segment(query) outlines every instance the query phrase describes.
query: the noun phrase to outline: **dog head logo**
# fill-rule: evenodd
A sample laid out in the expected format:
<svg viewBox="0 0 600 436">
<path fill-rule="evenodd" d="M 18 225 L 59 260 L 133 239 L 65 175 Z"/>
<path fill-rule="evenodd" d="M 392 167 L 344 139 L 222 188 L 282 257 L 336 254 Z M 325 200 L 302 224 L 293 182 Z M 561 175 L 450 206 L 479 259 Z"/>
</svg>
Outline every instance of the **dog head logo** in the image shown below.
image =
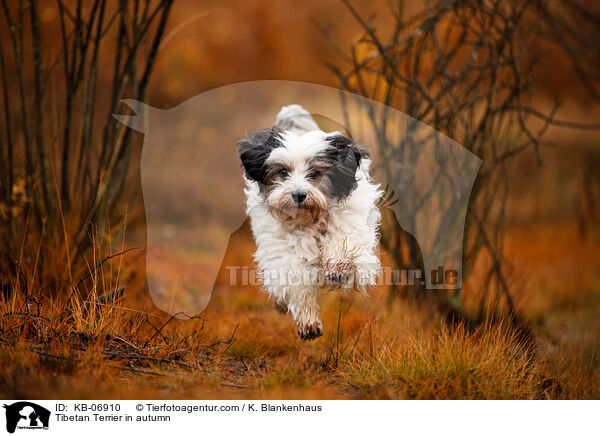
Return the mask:
<svg viewBox="0 0 600 436">
<path fill-rule="evenodd" d="M 16 429 L 48 429 L 51 412 L 45 408 L 34 403 L 22 401 L 23 402 L 17 402 L 10 405 L 4 405 L 6 418 L 6 428 L 9 433 L 14 433 Z"/>
<path fill-rule="evenodd" d="M 371 153 L 373 179 L 392 194 L 384 206 L 392 211 L 400 227 L 415 238 L 421 251 L 424 269 L 422 284 L 428 289 L 459 289 L 462 285 L 463 233 L 470 194 L 482 161 L 474 154 L 441 133 L 404 113 L 367 98 L 321 85 L 287 81 L 255 81 L 229 85 L 203 93 L 169 110 L 160 110 L 134 100 L 121 101 L 131 110 L 126 114 L 113 116 L 125 125 L 145 135 L 140 166 L 147 230 L 146 275 L 151 296 L 158 307 L 172 314 L 183 312 L 190 315 L 200 313 L 207 305 L 232 233 L 242 225 L 247 217 L 244 176 L 273 177 L 294 181 L 276 165 L 291 157 L 282 152 L 270 153 L 272 165 L 253 167 L 265 156 L 243 156 L 246 160 L 245 168 L 241 168 L 237 144 L 241 141 L 241 151 L 264 151 L 265 147 L 253 148 L 254 143 L 264 141 L 269 146 L 269 135 L 276 129 L 290 131 L 315 122 L 322 131 L 341 134 L 316 140 L 326 151 L 338 149 L 337 157 L 346 158 L 336 168 L 355 171 L 363 157 L 359 147 L 363 143 Z M 293 218 L 315 220 L 325 208 L 328 199 L 344 194 L 336 191 L 353 188 L 343 184 L 344 177 L 337 178 L 334 186 L 318 185 L 311 179 L 318 170 L 304 171 L 300 192 L 286 183 L 278 183 L 281 193 L 272 187 L 270 199 L 278 211 L 290 213 L 299 211 L 307 215 Z M 293 124 L 287 125 L 284 117 L 275 125 L 280 109 L 295 103 L 306 109 L 311 116 L 291 118 Z M 322 153 L 316 164 L 328 163 Z M 271 169 L 273 174 L 263 174 L 264 169 Z M 306 207 L 295 207 L 302 200 Z"/>
</svg>

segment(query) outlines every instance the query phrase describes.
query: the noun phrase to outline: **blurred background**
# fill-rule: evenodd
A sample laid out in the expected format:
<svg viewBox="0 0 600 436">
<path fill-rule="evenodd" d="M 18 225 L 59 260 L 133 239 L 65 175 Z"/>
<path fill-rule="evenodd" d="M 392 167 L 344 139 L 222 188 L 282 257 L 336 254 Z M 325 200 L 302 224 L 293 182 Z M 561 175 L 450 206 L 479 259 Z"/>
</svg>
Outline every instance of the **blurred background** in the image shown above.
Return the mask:
<svg viewBox="0 0 600 436">
<path fill-rule="evenodd" d="M 140 172 L 143 135 L 119 124 L 110 113 L 131 113 L 119 100 L 130 97 L 159 109 L 170 109 L 203 92 L 234 83 L 257 80 L 289 80 L 324 85 L 352 92 L 402 111 L 453 139 L 484 160 L 471 197 L 464 237 L 464 282 L 461 291 L 433 292 L 414 286 L 379 286 L 366 301 L 359 295 L 325 295 L 323 305 L 327 333 L 320 343 L 296 345 L 292 326 L 253 285 L 231 286 L 228 265 L 252 267 L 253 243 L 246 221 L 229 237 L 230 225 L 207 215 L 204 233 L 229 244 L 203 318 L 213 322 L 198 342 L 209 345 L 237 335 L 237 344 L 214 353 L 194 354 L 194 359 L 217 359 L 228 384 L 250 384 L 261 395 L 285 396 L 280 384 L 291 383 L 300 397 L 455 398 L 474 397 L 598 398 L 600 279 L 599 229 L 600 169 L 600 5 L 571 0 L 520 2 L 504 1 L 308 1 L 295 3 L 278 0 L 212 2 L 176 1 L 2 1 L 0 53 L 2 115 L 0 119 L 0 278 L 4 314 L 27 314 L 2 318 L 2 346 L 50 344 L 66 321 L 69 334 L 106 352 L 115 352 L 106 335 L 117 335 L 109 314 L 90 311 L 109 303 L 164 318 L 148 296 L 145 258 L 146 222 Z M 428 333 L 410 343 L 432 353 L 444 349 L 453 363 L 468 345 L 454 341 L 491 326 L 502 326 L 502 339 L 490 339 L 488 350 L 496 350 L 516 366 L 506 368 L 506 378 L 524 370 L 513 386 L 531 382 L 527 389 L 482 388 L 447 386 L 441 381 L 454 378 L 436 367 L 390 377 L 390 370 L 420 354 L 398 338 L 413 335 L 417 327 Z M 384 213 L 381 253 L 385 264 L 395 269 L 423 266 L 417 241 L 398 225 L 388 208 Z M 202 262 L 215 263 L 210 240 L 183 258 L 162 259 L 163 268 L 203 275 Z M 235 150 L 235 143 L 221 143 L 218 129 L 202 129 L 202 141 L 215 145 L 204 158 L 214 171 L 240 176 L 220 155 Z M 387 137 L 386 113 L 364 119 L 379 135 L 371 147 L 381 156 L 397 151 Z M 163 333 L 141 322 L 148 330 L 129 329 L 142 355 Z M 205 210 L 238 205 L 240 194 L 209 197 Z M 183 201 L 195 185 L 183 176 L 171 182 Z M 306 373 L 273 380 L 271 374 L 288 373 L 294 362 L 303 362 Z M 87 395 L 118 395 L 113 387 L 86 390 Z M 27 394 L 27 387 L 4 381 L 7 392 Z M 379 167 L 387 181 L 400 177 L 394 168 Z M 193 132 L 194 119 L 182 119 L 179 131 Z M 173 361 L 173 341 L 164 339 L 164 354 Z M 346 388 L 333 389 L 330 377 L 346 379 Z M 385 366 L 376 368 L 356 361 L 357 357 Z M 475 371 L 475 386 L 488 373 Z M 385 359 L 375 353 L 387 345 Z M 306 394 L 316 382 L 318 394 Z M 414 376 L 424 388 L 414 390 Z M 49 325 L 32 318 L 50 318 Z M 270 328 L 280 333 L 274 341 Z"/>
</svg>

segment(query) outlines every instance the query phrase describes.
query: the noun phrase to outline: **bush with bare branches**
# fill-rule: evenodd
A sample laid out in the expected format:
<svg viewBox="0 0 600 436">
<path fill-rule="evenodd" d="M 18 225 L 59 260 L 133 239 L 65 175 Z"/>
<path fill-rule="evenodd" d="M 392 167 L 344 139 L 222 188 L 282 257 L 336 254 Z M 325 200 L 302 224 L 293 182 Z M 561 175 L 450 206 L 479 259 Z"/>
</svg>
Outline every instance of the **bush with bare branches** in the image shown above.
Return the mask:
<svg viewBox="0 0 600 436">
<path fill-rule="evenodd" d="M 542 163 L 541 148 L 550 144 L 542 138 L 551 125 L 573 128 L 599 128 L 594 125 L 584 125 L 554 119 L 559 102 L 546 114 L 534 109 L 532 102 L 532 90 L 542 45 L 557 43 L 551 30 L 557 26 L 573 40 L 582 41 L 582 33 L 566 18 L 557 19 L 559 9 L 580 16 L 582 11 L 576 2 L 566 1 L 551 6 L 541 2 L 515 2 L 496 0 L 465 0 L 428 2 L 422 11 L 411 16 L 405 13 L 402 2 L 390 2 L 389 9 L 393 22 L 392 31 L 387 34 L 380 33 L 373 17 L 365 18 L 349 0 L 341 0 L 364 32 L 347 50 L 336 39 L 331 25 L 314 21 L 338 55 L 339 61 L 329 66 L 339 79 L 340 88 L 368 97 L 403 111 L 450 137 L 484 160 L 471 195 L 464 238 L 463 267 L 468 272 L 479 258 L 486 258 L 487 270 L 485 281 L 478 284 L 480 299 L 478 312 L 466 316 L 461 305 L 460 292 L 425 293 L 422 287 L 400 290 L 418 298 L 428 295 L 444 313 L 477 322 L 493 314 L 486 310 L 488 306 L 517 319 L 510 283 L 504 271 L 503 238 L 508 194 L 511 184 L 512 159 L 527 149 L 534 149 L 538 162 Z M 408 237 L 389 216 L 384 221 L 383 242 L 397 268 L 415 268 L 419 262 L 419 248 L 415 239 Z M 571 44 L 561 39 L 559 46 L 566 50 L 582 80 L 592 91 L 597 88 L 597 71 L 587 42 L 576 55 Z M 385 134 L 388 118 L 371 112 L 370 122 L 374 131 L 379 132 L 377 147 L 382 156 L 394 156 L 407 138 L 392 143 Z M 393 185 L 400 186 L 399 168 L 386 164 L 390 159 L 382 159 L 377 169 Z M 593 16 L 585 19 L 586 24 L 592 27 Z"/>
<path fill-rule="evenodd" d="M 111 232 L 123 230 L 122 207 L 116 207 L 127 196 L 126 181 L 134 165 L 135 152 L 133 135 L 109 115 L 117 111 L 120 99 L 127 97 L 143 100 L 173 0 L 143 0 L 111 2 L 96 0 L 90 2 L 57 0 L 56 5 L 40 4 L 37 0 L 10 2 L 2 0 L 0 14 L 2 41 L 0 45 L 0 73 L 4 113 L 0 121 L 3 134 L 0 138 L 1 164 L 0 214 L 2 247 L 0 253 L 3 275 L 0 279 L 4 285 L 11 288 L 36 286 L 32 281 L 48 282 L 74 279 L 72 270 L 80 274 L 87 268 L 82 260 L 99 228 Z M 40 18 L 40 9 L 56 19 L 44 22 Z M 53 51 L 58 44 L 60 53 Z"/>
</svg>

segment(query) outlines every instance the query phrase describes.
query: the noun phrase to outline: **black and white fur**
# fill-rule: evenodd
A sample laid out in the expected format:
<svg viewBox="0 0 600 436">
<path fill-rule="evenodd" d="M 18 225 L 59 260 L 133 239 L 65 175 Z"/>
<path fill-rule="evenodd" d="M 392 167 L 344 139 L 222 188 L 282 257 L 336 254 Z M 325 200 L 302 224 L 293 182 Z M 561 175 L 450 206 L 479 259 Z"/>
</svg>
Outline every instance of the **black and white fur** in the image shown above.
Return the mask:
<svg viewBox="0 0 600 436">
<path fill-rule="evenodd" d="M 313 339 L 322 335 L 323 330 L 317 298 L 318 291 L 323 285 L 357 289 L 364 292 L 367 286 L 374 285 L 380 269 L 380 262 L 376 255 L 380 214 L 376 205 L 382 194 L 378 184 L 372 183 L 368 172 L 371 161 L 365 148 L 356 145 L 350 138 L 339 132 L 323 132 L 306 110 L 297 104 L 281 108 L 273 128 L 256 131 L 238 143 L 238 151 L 245 173 L 247 209 L 257 247 L 255 255 L 264 288 L 281 305 L 287 306 L 298 326 L 301 339 Z"/>
</svg>

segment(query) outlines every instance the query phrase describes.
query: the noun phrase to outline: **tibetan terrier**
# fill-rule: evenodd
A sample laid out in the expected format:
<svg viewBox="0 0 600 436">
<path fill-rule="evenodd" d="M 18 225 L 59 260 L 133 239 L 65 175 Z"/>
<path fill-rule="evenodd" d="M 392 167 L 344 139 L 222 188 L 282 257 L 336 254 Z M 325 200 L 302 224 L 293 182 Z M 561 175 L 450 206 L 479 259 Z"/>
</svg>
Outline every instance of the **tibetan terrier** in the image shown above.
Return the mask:
<svg viewBox="0 0 600 436">
<path fill-rule="evenodd" d="M 300 337 L 305 340 L 317 338 L 322 335 L 323 329 L 317 298 L 319 288 L 333 288 L 354 289 L 365 292 L 367 286 L 374 285 L 380 269 L 380 262 L 376 254 L 380 216 L 377 204 L 383 193 L 371 180 L 368 170 L 370 165 L 367 150 L 339 131 L 328 133 L 320 129 L 311 115 L 298 104 L 281 108 L 274 127 L 247 134 L 247 139 L 238 142 L 238 151 L 245 173 L 247 210 L 257 247 L 255 258 L 264 289 L 274 298 L 279 306 L 286 307 L 296 321 Z"/>
</svg>

